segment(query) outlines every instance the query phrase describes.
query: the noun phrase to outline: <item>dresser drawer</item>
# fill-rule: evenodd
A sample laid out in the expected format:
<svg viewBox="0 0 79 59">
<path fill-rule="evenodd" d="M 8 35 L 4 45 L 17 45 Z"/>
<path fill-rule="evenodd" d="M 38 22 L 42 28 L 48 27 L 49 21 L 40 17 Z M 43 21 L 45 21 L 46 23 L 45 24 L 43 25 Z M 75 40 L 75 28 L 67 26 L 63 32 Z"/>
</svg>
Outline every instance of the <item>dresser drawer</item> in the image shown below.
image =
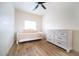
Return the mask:
<svg viewBox="0 0 79 59">
<path fill-rule="evenodd" d="M 60 31 L 62 30 L 56 32 L 57 37 L 58 36 L 66 36 L 67 34 L 67 32 L 65 31 Z"/>
<path fill-rule="evenodd" d="M 58 40 L 57 41 L 56 39 L 55 44 L 61 47 L 66 49 L 67 45 L 66 44 L 68 43 Z"/>
<path fill-rule="evenodd" d="M 57 37 L 59 36 L 55 37 L 55 39 L 61 41 L 66 42 L 67 41 L 67 37 Z"/>
<path fill-rule="evenodd" d="M 63 31 L 59 31 L 61 32 L 57 31 L 55 37 L 56 40 L 58 40 L 66 42 L 67 40 L 67 33 Z"/>
</svg>

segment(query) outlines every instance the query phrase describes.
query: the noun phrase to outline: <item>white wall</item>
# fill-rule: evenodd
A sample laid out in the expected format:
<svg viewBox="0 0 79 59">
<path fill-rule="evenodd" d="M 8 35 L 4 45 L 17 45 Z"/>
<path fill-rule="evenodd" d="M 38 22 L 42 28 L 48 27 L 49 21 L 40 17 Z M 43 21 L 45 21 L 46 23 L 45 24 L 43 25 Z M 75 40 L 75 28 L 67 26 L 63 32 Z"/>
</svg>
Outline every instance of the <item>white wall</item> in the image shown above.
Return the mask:
<svg viewBox="0 0 79 59">
<path fill-rule="evenodd" d="M 42 31 L 42 16 L 41 16 L 34 14 L 26 12 L 19 10 L 16 9 L 16 19 L 15 23 L 16 25 L 16 32 L 23 31 L 24 29 L 24 21 L 27 20 L 32 20 L 37 22 L 37 30 Z"/>
<path fill-rule="evenodd" d="M 44 31 L 50 29 L 66 29 L 73 30 L 73 48 L 74 50 L 79 52 L 79 35 L 78 37 L 79 33 L 79 32 L 76 31 L 79 31 L 79 6 L 78 8 L 79 4 L 79 3 L 64 3 L 66 2 L 62 3 L 58 3 L 52 2 L 54 3 L 48 3 L 47 6 L 47 11 L 43 18 L 43 29 Z"/>
<path fill-rule="evenodd" d="M 50 28 L 48 29 L 79 29 L 79 24 L 78 26 L 79 22 L 78 24 L 79 20 L 75 18 L 77 18 L 78 17 L 74 14 L 78 13 L 75 11 L 78 11 L 77 8 L 78 7 L 76 3 L 48 3 L 47 9 L 48 8 L 45 16 L 44 17 L 44 22 L 46 26 L 44 26 L 44 29 L 48 28 L 46 29 Z M 47 24 L 46 25 L 46 23 L 47 23 Z"/>
<path fill-rule="evenodd" d="M 6 2 L 2 3 L 0 1 L 0 55 L 6 55 L 11 47 L 14 41 L 13 42 L 14 38 L 14 19 L 15 19 L 14 15 L 15 11 L 14 13 L 14 8 L 12 4 L 13 3 L 4 3 Z"/>
</svg>

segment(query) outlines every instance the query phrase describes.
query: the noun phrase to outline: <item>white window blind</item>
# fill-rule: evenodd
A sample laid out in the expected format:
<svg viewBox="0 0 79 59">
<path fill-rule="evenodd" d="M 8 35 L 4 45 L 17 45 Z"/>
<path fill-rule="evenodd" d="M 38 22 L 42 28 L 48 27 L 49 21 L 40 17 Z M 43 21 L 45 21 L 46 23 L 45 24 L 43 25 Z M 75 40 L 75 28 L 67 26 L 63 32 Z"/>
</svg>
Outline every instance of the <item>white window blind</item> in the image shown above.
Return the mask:
<svg viewBox="0 0 79 59">
<path fill-rule="evenodd" d="M 24 29 L 31 29 L 36 30 L 36 21 L 26 20 L 25 19 L 24 25 L 25 25 Z"/>
</svg>

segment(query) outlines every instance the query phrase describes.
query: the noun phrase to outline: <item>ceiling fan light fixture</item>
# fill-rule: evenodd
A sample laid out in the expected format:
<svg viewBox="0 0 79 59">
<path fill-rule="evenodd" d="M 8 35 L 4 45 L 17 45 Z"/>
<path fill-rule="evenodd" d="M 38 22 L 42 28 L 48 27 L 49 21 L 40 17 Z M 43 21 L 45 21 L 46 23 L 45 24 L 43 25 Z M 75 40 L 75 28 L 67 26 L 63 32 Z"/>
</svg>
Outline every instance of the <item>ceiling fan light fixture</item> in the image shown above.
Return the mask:
<svg viewBox="0 0 79 59">
<path fill-rule="evenodd" d="M 46 2 L 37 2 L 37 5 L 36 6 L 33 10 L 37 9 L 39 6 L 40 4 L 42 8 L 45 9 L 47 8 L 42 4 Z"/>
</svg>

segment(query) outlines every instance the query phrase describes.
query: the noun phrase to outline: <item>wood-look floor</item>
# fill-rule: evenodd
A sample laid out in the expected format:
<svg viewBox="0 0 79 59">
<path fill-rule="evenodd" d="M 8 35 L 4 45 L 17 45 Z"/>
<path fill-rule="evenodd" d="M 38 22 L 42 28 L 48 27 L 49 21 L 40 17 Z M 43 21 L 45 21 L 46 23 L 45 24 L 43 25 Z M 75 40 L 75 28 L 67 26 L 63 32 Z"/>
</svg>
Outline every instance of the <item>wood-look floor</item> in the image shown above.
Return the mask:
<svg viewBox="0 0 79 59">
<path fill-rule="evenodd" d="M 39 41 L 34 41 L 21 43 L 18 45 L 14 44 L 10 51 L 9 52 L 8 56 L 79 56 L 79 54 L 73 51 L 72 51 L 69 53 L 67 53 L 64 49 L 60 48 L 57 46 L 55 46 L 55 45 L 48 42 L 44 40 L 37 40 Z"/>
</svg>

